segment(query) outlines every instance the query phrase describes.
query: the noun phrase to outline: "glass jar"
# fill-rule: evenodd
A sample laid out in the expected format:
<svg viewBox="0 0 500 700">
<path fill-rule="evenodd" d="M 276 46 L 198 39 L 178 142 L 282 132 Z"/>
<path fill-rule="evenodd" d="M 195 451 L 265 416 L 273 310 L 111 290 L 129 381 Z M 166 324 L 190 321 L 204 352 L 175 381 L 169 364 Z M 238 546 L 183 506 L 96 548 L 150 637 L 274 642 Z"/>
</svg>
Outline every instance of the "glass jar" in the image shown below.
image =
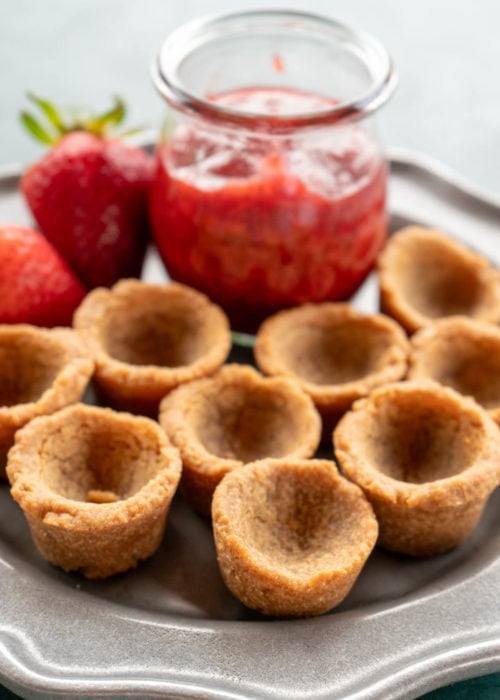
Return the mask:
<svg viewBox="0 0 500 700">
<path fill-rule="evenodd" d="M 234 330 L 253 332 L 265 317 L 279 309 L 307 302 L 349 299 L 371 270 L 387 235 L 386 193 L 387 167 L 372 115 L 389 97 L 396 82 L 393 64 L 385 49 L 375 40 L 330 18 L 294 11 L 258 10 L 200 19 L 180 27 L 164 41 L 153 67 L 154 84 L 170 106 L 165 132 L 157 150 L 157 170 L 151 198 L 151 218 L 155 242 L 171 278 L 200 289 L 227 311 Z"/>
</svg>

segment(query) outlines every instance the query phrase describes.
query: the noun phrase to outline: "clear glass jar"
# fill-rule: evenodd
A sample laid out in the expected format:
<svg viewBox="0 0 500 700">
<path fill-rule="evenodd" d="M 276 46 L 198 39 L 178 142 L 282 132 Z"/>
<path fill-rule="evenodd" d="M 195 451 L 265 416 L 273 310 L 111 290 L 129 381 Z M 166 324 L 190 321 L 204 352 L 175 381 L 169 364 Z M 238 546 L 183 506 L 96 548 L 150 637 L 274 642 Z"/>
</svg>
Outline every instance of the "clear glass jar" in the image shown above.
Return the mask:
<svg viewBox="0 0 500 700">
<path fill-rule="evenodd" d="M 386 199 L 387 167 L 372 115 L 390 95 L 396 82 L 394 67 L 385 49 L 374 39 L 329 18 L 306 13 L 277 10 L 257 10 L 202 19 L 183 25 L 166 39 L 152 68 L 155 85 L 170 107 L 164 136 L 157 148 L 157 172 L 151 199 L 151 218 L 156 245 L 171 277 L 201 290 L 226 310 L 235 330 L 253 332 L 263 318 L 277 310 L 306 302 L 349 299 L 367 276 L 385 240 L 387 228 Z"/>
</svg>

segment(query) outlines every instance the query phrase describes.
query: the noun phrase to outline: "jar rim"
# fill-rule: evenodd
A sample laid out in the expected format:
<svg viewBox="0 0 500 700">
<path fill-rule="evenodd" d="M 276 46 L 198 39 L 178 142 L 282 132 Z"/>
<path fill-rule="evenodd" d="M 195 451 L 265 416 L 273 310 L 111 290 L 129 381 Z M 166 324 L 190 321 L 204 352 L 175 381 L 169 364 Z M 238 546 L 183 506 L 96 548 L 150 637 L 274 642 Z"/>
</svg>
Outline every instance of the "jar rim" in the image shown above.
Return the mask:
<svg viewBox="0 0 500 700">
<path fill-rule="evenodd" d="M 388 100 L 397 85 L 397 73 L 391 57 L 386 49 L 378 39 L 330 16 L 302 11 L 275 9 L 257 9 L 204 16 L 185 23 L 168 35 L 152 63 L 151 72 L 154 85 L 161 96 L 171 105 L 185 112 L 202 116 L 212 121 L 255 129 L 261 121 L 264 127 L 275 129 L 293 127 L 310 126 L 357 120 L 372 114 Z M 368 88 L 351 99 L 313 110 L 272 115 L 263 112 L 247 111 L 223 105 L 202 96 L 197 95 L 184 84 L 179 74 L 179 69 L 183 61 L 190 53 L 218 37 L 221 31 L 227 33 L 232 26 L 234 30 L 251 21 L 273 22 L 286 21 L 291 31 L 301 25 L 333 39 L 341 36 L 355 45 L 359 49 L 358 58 L 364 50 L 376 65 Z"/>
</svg>

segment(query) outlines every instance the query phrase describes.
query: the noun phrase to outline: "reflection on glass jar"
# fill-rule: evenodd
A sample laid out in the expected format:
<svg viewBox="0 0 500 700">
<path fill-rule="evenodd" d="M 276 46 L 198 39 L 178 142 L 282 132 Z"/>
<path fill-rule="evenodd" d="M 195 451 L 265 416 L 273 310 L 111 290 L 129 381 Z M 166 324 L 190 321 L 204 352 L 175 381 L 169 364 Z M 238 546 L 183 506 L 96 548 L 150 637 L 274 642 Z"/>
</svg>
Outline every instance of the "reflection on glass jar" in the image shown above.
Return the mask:
<svg viewBox="0 0 500 700">
<path fill-rule="evenodd" d="M 384 243 L 387 229 L 386 200 L 387 168 L 374 123 L 373 112 L 386 100 L 396 83 L 391 61 L 379 43 L 330 19 L 302 13 L 275 11 L 254 11 L 195 21 L 174 32 L 164 43 L 153 69 L 156 86 L 169 103 L 168 129 L 157 149 L 157 173 L 151 200 L 151 215 L 156 245 L 171 277 L 203 291 L 227 311 L 236 330 L 253 332 L 261 320 L 278 309 L 310 301 L 349 299 L 364 280 Z"/>
</svg>

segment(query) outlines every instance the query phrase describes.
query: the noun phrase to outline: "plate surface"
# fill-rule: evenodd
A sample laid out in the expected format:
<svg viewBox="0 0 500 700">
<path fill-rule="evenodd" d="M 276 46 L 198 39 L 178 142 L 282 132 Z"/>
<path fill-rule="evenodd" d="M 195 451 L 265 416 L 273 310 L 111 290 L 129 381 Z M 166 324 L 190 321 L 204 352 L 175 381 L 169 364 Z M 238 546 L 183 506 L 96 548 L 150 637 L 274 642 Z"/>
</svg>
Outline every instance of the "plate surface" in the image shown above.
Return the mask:
<svg viewBox="0 0 500 700">
<path fill-rule="evenodd" d="M 139 697 L 258 699 L 338 698 L 344 700 L 412 698 L 443 684 L 500 670 L 500 488 L 493 494 L 477 529 L 467 542 L 450 553 L 418 561 L 376 550 L 344 603 L 323 617 L 298 621 L 272 621 L 246 610 L 226 590 L 218 572 L 209 522 L 195 516 L 178 497 L 174 504 L 164 541 L 156 555 L 133 571 L 104 582 L 89 581 L 59 571 L 42 560 L 33 545 L 21 511 L 12 500 L 6 484 L 0 484 L 0 681 L 26 698 Z M 441 166 L 413 153 L 393 152 L 390 203 L 393 228 L 415 222 L 439 227 L 500 263 L 500 204 L 483 196 Z M 0 221 L 31 223 L 17 192 L 17 174 L 4 173 L 0 180 Z M 376 309 L 376 285 L 371 278 L 356 296 L 355 305 L 369 312 Z M 167 278 L 153 253 L 146 262 L 145 278 L 159 280 Z"/>
</svg>

